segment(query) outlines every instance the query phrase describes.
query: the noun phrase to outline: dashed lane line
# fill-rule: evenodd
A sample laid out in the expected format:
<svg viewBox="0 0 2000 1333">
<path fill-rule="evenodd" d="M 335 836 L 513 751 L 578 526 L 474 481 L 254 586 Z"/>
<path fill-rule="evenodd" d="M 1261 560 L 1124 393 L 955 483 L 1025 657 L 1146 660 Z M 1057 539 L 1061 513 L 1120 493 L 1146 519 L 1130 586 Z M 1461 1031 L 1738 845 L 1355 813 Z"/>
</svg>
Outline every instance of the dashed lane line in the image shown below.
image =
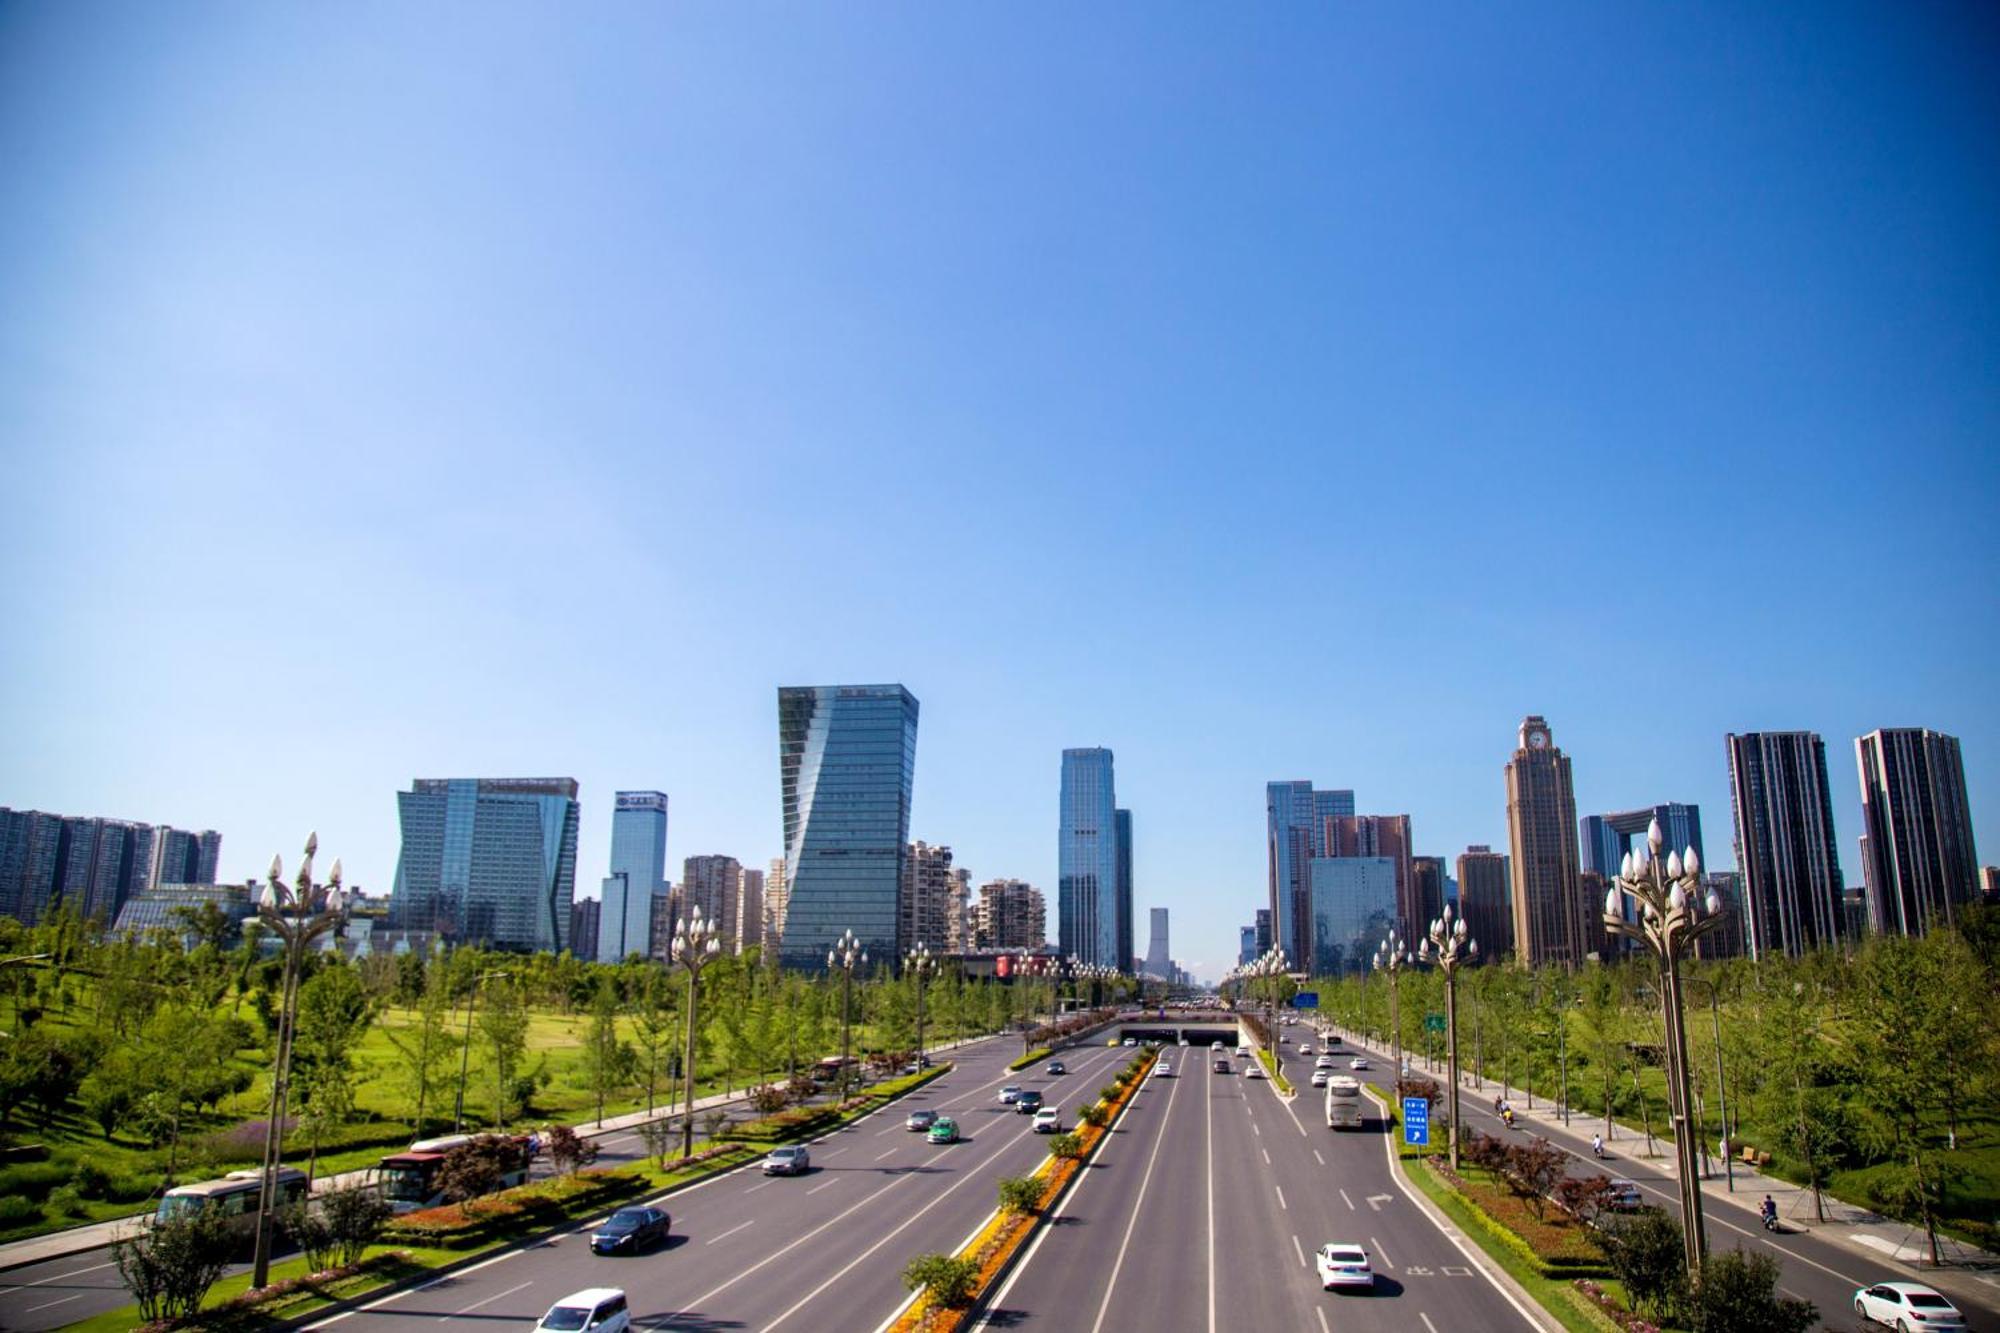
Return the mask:
<svg viewBox="0 0 2000 1333">
<path fill-rule="evenodd" d="M 754 1224 L 755 1219 L 749 1219 L 705 1241 L 705 1245 L 714 1245 Z"/>
<path fill-rule="evenodd" d="M 535 1284 L 532 1279 L 461 1308 L 450 1315 L 443 1316 L 438 1322 L 447 1322 L 460 1315 L 465 1315 Z"/>
<path fill-rule="evenodd" d="M 1306 1260 L 1303 1251 L 1302 1245 L 1297 1235 L 1293 1233 L 1292 1237 L 1294 1244 L 1295 1252 L 1302 1267 L 1306 1266 Z"/>
<path fill-rule="evenodd" d="M 1288 1205 L 1283 1194 L 1281 1187 L 1274 1186 L 1281 1209 L 1288 1211 Z"/>
</svg>

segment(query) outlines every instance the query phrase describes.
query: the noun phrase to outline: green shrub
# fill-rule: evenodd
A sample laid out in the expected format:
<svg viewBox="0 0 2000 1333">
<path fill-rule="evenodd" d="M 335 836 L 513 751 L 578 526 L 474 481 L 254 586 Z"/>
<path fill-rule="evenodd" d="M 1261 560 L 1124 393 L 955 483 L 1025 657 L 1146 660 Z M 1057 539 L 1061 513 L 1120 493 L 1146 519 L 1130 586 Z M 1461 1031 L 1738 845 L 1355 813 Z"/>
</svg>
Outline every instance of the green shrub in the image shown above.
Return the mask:
<svg viewBox="0 0 2000 1333">
<path fill-rule="evenodd" d="M 1050 1136 L 1048 1143 L 1049 1152 L 1054 1157 L 1061 1159 L 1078 1159 L 1083 1153 L 1083 1144 L 1080 1136 L 1074 1133 L 1064 1133 Z"/>
<path fill-rule="evenodd" d="M 50 1215 L 69 1218 L 83 1217 L 88 1211 L 82 1195 L 74 1185 L 65 1184 L 50 1192 L 45 1204 L 45 1210 Z"/>
<path fill-rule="evenodd" d="M 221 1210 L 205 1208 L 163 1220 L 113 1244 L 113 1260 L 147 1322 L 176 1319 L 195 1312 L 238 1248 L 236 1234 Z"/>
<path fill-rule="evenodd" d="M 979 1269 L 975 1261 L 934 1253 L 920 1256 L 907 1265 L 902 1274 L 906 1287 L 913 1291 L 922 1290 L 935 1305 L 948 1308 L 963 1305 L 969 1300 Z"/>
<path fill-rule="evenodd" d="M 1115 1082 L 1099 1089 L 1099 1097 L 1102 1102 L 1107 1104 L 1117 1100 L 1123 1090 L 1120 1083 Z"/>
<path fill-rule="evenodd" d="M 39 1201 L 45 1199 L 51 1191 L 68 1182 L 72 1168 L 62 1162 L 46 1161 L 18 1164 L 0 1171 L 0 1198 L 21 1198 Z"/>
<path fill-rule="evenodd" d="M 0 1226 L 13 1226 L 42 1220 L 42 1210 L 37 1203 L 23 1196 L 11 1195 L 0 1196 Z"/>
<path fill-rule="evenodd" d="M 1003 1177 L 998 1182 L 999 1205 L 1002 1211 L 1009 1213 L 1028 1213 L 1034 1211 L 1042 1192 L 1042 1181 L 1032 1177 Z"/>
<path fill-rule="evenodd" d="M 108 1172 L 94 1162 L 84 1161 L 77 1165 L 70 1179 L 70 1185 L 84 1198 L 101 1200 L 110 1197 L 112 1190 L 112 1181 Z"/>
<path fill-rule="evenodd" d="M 1080 1123 L 1096 1126 L 1102 1126 L 1109 1121 L 1109 1112 L 1102 1104 L 1092 1103 L 1084 1106 L 1077 1112 L 1077 1118 Z"/>
</svg>

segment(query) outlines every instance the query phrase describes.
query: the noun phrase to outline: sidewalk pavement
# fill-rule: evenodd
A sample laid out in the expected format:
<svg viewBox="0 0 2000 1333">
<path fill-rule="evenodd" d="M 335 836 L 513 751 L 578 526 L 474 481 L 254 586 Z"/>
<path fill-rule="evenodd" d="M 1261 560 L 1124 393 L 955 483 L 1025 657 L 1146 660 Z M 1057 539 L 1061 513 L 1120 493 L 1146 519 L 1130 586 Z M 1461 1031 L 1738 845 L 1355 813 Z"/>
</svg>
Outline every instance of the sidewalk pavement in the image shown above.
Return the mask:
<svg viewBox="0 0 2000 1333">
<path fill-rule="evenodd" d="M 132 1228 L 145 1214 L 135 1214 L 0 1244 L 0 1271 L 105 1248 Z M 578 1122 L 572 1126 L 581 1137 L 593 1139 L 631 1129 L 651 1121 L 680 1115 L 680 1103 L 620 1115 Z M 366 1181 L 373 1167 L 317 1177 L 312 1187 L 315 1193 Z M 695 1102 L 695 1114 L 745 1101 L 748 1089 L 736 1089 L 699 1098 Z M 927 1046 L 927 1053 L 945 1051 L 994 1037 L 990 1035 Z"/>
<path fill-rule="evenodd" d="M 1763 1195 L 1771 1195 L 1785 1224 L 1840 1244 L 1871 1262 L 1894 1261 L 1909 1267 L 1919 1279 L 1950 1269 L 1989 1288 L 1988 1301 L 2000 1293 L 2000 1256 L 1941 1235 L 1938 1241 L 1942 1264 L 1932 1268 L 1924 1230 L 1822 1192 L 1825 1222 L 1817 1220 L 1810 1190 L 1766 1173 L 1737 1159 L 1727 1171 L 1715 1153 L 1720 1144 L 1709 1146 L 1709 1172 L 1702 1180 L 1703 1199 L 1710 1205 L 1722 1203 L 1757 1219 Z M 1603 1120 L 1571 1107 L 1571 1124 L 1562 1124 L 1558 1105 L 1539 1095 L 1530 1109 L 1525 1094 L 1461 1069 L 1462 1093 L 1485 1097 L 1505 1095 L 1518 1117 L 1534 1124 L 1539 1134 L 1568 1146 L 1578 1157 L 1588 1153 L 1592 1135 L 1602 1130 Z M 1645 1134 L 1615 1120 L 1605 1142 L 1632 1145 L 1625 1157 L 1669 1177 L 1679 1173 L 1671 1139 L 1655 1136 L 1653 1156 L 1645 1153 Z M 1389 1059 L 1389 1053 L 1336 1025 L 1344 1040 Z M 1423 1073 L 1420 1060 L 1411 1063 L 1412 1073 Z M 1435 1071 L 1441 1082 L 1445 1070 Z"/>
</svg>

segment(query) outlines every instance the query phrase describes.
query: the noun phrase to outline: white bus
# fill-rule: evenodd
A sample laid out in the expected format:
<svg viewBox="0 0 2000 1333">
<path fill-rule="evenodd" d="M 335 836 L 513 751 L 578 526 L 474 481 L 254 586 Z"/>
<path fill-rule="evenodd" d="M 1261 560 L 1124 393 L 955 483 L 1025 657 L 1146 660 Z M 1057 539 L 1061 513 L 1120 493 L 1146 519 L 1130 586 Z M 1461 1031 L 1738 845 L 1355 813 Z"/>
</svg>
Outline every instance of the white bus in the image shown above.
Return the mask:
<svg viewBox="0 0 2000 1333">
<path fill-rule="evenodd" d="M 1325 1096 L 1325 1122 L 1332 1129 L 1361 1129 L 1363 1124 L 1363 1098 L 1358 1080 L 1348 1076 L 1334 1076 L 1327 1081 Z"/>
</svg>

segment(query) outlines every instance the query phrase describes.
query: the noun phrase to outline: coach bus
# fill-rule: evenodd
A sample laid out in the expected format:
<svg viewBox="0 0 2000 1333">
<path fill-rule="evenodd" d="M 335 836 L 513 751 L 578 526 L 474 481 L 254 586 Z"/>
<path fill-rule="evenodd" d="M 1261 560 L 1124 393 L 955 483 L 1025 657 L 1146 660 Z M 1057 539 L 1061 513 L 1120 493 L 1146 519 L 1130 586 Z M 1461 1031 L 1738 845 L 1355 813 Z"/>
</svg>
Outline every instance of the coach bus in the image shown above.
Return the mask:
<svg viewBox="0 0 2000 1333">
<path fill-rule="evenodd" d="M 378 1180 L 393 1213 L 400 1214 L 438 1206 L 445 1202 L 439 1178 L 443 1163 L 452 1150 L 483 1138 L 503 1136 L 459 1134 L 414 1142 L 407 1151 L 383 1157 L 378 1167 Z M 526 1183 L 529 1173 L 528 1140 L 523 1136 L 505 1136 L 501 1139 L 507 1148 L 505 1168 L 495 1189 L 504 1189 Z"/>
<path fill-rule="evenodd" d="M 232 1172 L 220 1179 L 177 1186 L 168 1189 L 157 1207 L 156 1220 L 164 1221 L 211 1209 L 219 1211 L 235 1233 L 244 1238 L 253 1237 L 256 1231 L 262 1172 L 259 1168 Z M 305 1172 L 284 1166 L 276 1175 L 276 1206 L 278 1210 L 306 1199 L 309 1191 L 309 1182 Z"/>
<path fill-rule="evenodd" d="M 1347 1076 L 1334 1076 L 1327 1081 L 1325 1096 L 1325 1122 L 1332 1129 L 1362 1129 L 1363 1101 L 1359 1081 Z"/>
</svg>

